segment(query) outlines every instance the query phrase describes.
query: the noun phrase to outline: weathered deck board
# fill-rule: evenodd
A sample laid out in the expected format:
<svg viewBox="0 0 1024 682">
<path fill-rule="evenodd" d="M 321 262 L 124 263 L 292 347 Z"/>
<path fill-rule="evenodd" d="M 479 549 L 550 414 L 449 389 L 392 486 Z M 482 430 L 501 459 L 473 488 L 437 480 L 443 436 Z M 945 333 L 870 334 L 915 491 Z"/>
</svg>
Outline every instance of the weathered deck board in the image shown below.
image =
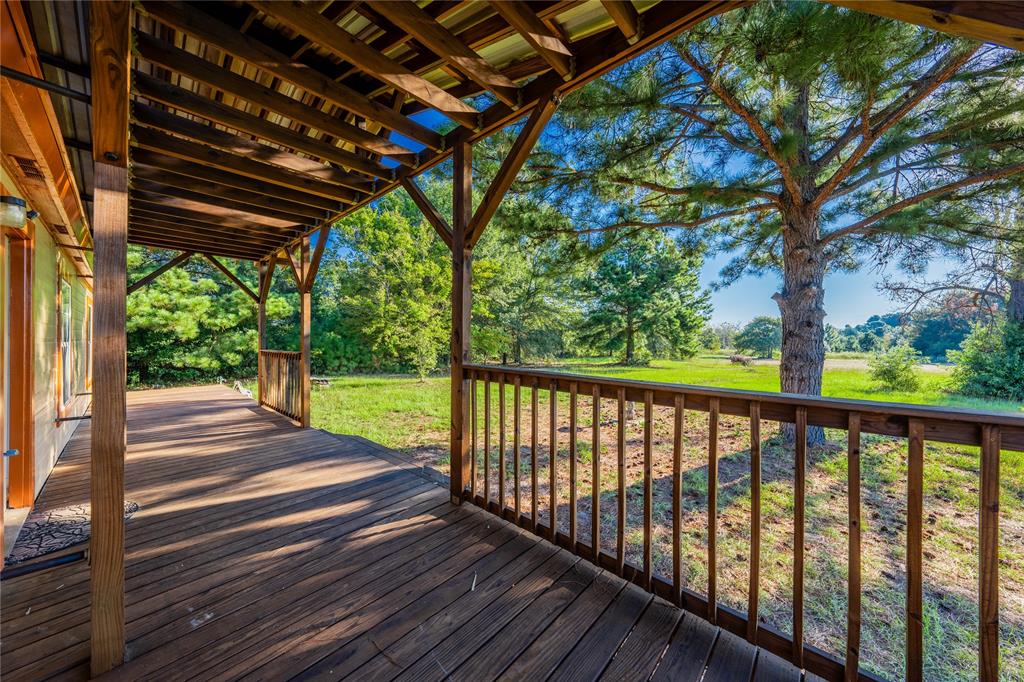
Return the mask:
<svg viewBox="0 0 1024 682">
<path fill-rule="evenodd" d="M 695 671 L 741 658 L 748 677 L 758 651 L 741 639 L 720 637 L 714 627 L 567 553 L 472 506 L 452 507 L 447 490 L 393 453 L 364 439 L 301 429 L 221 386 L 129 393 L 129 448 L 126 466 L 126 499 L 139 503 L 140 510 L 126 525 L 127 663 L 107 676 L 113 679 L 287 679 L 490 679 L 552 674 L 585 679 Z M 88 676 L 89 626 L 88 567 L 81 562 L 3 582 L 0 669 L 5 680 L 82 679 Z M 63 454 L 37 502 L 37 509 L 88 503 L 89 429 L 84 424 Z M 756 666 L 757 679 L 799 679 L 801 673 L 778 659 Z"/>
</svg>

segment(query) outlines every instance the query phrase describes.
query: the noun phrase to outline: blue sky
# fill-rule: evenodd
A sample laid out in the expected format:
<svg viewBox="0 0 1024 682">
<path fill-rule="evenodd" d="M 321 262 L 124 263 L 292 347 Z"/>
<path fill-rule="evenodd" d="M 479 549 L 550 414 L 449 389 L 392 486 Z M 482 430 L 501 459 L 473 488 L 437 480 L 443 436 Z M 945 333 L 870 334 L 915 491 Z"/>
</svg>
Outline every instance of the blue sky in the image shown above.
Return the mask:
<svg viewBox="0 0 1024 682">
<path fill-rule="evenodd" d="M 880 274 L 868 268 L 851 274 L 841 273 L 827 276 L 825 286 L 826 295 L 825 306 L 827 313 L 826 322 L 841 328 L 847 324 L 856 325 L 862 323 L 871 315 L 889 312 L 894 309 L 893 303 L 875 288 L 881 278 Z M 780 280 L 776 274 L 760 276 L 746 276 L 728 287 L 712 292 L 712 323 L 727 322 L 744 323 L 759 315 L 779 316 L 778 307 L 771 297 L 780 287 Z M 730 259 L 729 254 L 721 254 L 706 261 L 701 271 L 701 285 L 708 287 L 717 280 L 718 272 Z"/>
</svg>

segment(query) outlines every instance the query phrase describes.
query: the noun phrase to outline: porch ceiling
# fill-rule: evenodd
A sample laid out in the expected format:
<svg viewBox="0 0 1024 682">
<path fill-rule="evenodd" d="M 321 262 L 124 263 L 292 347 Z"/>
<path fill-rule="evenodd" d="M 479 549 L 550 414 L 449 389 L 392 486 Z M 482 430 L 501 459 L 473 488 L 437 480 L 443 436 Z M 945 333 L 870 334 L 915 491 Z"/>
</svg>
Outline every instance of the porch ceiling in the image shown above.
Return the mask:
<svg viewBox="0 0 1024 682">
<path fill-rule="evenodd" d="M 143 0 L 135 14 L 130 243 L 260 261 L 298 243 L 301 237 L 381 196 L 448 157 L 456 143 L 479 139 L 526 115 L 547 95 L 562 96 L 708 17 L 747 3 L 743 0 L 657 1 L 653 2 L 549 0 L 528 3 L 432 0 L 426 4 L 329 0 L 311 3 L 244 1 L 192 3 Z M 47 78 L 74 87 L 88 82 L 86 12 L 81 3 L 28 3 Z M 995 41 L 1020 45 L 1024 21 L 1012 11 L 964 18 L 956 3 L 928 3 L 928 16 L 902 2 L 865 3 L 857 7 L 976 37 L 988 30 Z M 92 171 L 87 103 L 61 99 L 62 125 L 84 200 L 91 200 Z"/>
</svg>

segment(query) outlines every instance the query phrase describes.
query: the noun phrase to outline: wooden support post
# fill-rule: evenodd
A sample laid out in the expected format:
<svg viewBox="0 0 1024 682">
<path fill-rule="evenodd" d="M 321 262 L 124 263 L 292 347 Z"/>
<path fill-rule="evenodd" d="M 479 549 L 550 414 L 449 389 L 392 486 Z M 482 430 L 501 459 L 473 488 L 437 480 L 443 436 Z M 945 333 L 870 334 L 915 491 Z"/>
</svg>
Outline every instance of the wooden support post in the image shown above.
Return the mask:
<svg viewBox="0 0 1024 682">
<path fill-rule="evenodd" d="M 267 260 L 261 261 L 258 266 L 259 275 L 258 308 L 258 366 L 257 389 L 258 405 L 264 405 L 264 398 L 265 369 L 263 365 L 263 351 L 266 347 L 266 305 L 269 293 L 274 267 L 276 263 L 276 256 Z"/>
<path fill-rule="evenodd" d="M 452 249 L 452 283 L 451 302 L 452 316 L 450 364 L 451 370 L 451 425 L 450 434 L 451 468 L 451 498 L 453 503 L 460 504 L 465 487 L 469 480 L 470 466 L 468 423 L 468 384 L 463 375 L 463 364 L 470 362 L 470 326 L 472 299 L 472 252 L 467 240 L 472 213 L 472 146 L 466 142 L 459 142 L 454 150 Z"/>
<path fill-rule="evenodd" d="M 104 1 L 90 4 L 94 178 L 94 283 L 93 406 L 91 444 L 91 571 L 91 674 L 95 678 L 124 662 L 125 636 L 124 583 L 124 464 L 126 449 L 126 338 L 128 175 L 127 171 L 131 43 L 130 39 L 131 3 Z"/>
<path fill-rule="evenodd" d="M 311 370 L 311 284 L 306 276 L 311 272 L 310 263 L 310 239 L 308 235 L 302 238 L 300 250 L 300 270 L 302 283 L 300 287 L 301 359 L 301 427 L 306 428 L 310 427 Z"/>
</svg>

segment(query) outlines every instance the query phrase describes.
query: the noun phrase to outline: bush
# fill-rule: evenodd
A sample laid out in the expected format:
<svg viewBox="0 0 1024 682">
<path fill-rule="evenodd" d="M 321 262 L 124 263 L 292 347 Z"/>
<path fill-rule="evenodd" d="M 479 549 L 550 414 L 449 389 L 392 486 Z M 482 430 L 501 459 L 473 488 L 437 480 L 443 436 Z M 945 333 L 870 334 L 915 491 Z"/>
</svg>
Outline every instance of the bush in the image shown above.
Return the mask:
<svg viewBox="0 0 1024 682">
<path fill-rule="evenodd" d="M 918 351 L 905 343 L 893 346 L 886 351 L 878 353 L 868 360 L 871 377 L 885 389 L 895 391 L 912 391 L 918 389 L 920 381 L 914 366 L 921 361 L 922 357 Z"/>
<path fill-rule="evenodd" d="M 963 342 L 959 351 L 949 351 L 948 355 L 955 364 L 951 377 L 953 390 L 966 395 L 1015 401 L 1024 401 L 1024 325 L 1004 322 L 993 325 L 975 324 L 970 334 Z"/>
</svg>

